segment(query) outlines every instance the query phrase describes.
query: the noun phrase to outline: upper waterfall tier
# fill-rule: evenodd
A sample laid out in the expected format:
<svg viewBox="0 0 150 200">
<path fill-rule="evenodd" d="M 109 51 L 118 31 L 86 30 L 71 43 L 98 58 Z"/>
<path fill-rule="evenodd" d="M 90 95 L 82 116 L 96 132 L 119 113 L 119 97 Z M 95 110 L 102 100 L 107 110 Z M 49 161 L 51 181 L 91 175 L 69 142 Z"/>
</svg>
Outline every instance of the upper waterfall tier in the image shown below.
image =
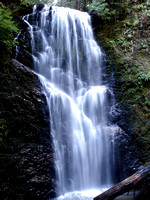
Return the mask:
<svg viewBox="0 0 150 200">
<path fill-rule="evenodd" d="M 53 7 L 45 6 L 41 11 L 37 13 L 35 7 L 33 15 L 28 15 L 24 18 L 29 24 L 32 33 L 31 35 L 32 45 L 36 71 L 45 76 L 65 90 L 69 87 L 73 89 L 80 87 L 81 81 L 89 85 L 99 85 L 101 78 L 101 70 L 100 66 L 102 61 L 102 53 L 99 47 L 94 39 L 91 24 L 90 16 L 86 13 L 71 9 L 67 8 L 59 7 Z"/>
</svg>

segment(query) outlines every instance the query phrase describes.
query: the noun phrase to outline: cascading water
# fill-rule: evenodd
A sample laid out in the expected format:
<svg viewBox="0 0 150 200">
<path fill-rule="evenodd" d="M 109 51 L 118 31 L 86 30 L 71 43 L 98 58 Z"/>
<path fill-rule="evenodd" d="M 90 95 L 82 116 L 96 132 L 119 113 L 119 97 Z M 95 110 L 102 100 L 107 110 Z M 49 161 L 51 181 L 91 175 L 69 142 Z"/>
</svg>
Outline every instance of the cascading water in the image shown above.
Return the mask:
<svg viewBox="0 0 150 200">
<path fill-rule="evenodd" d="M 62 195 L 68 192 L 88 190 L 97 188 L 99 189 L 112 183 L 111 168 L 112 163 L 111 148 L 110 142 L 112 137 L 108 130 L 108 124 L 106 116 L 107 99 L 106 95 L 109 90 L 106 85 L 102 84 L 103 53 L 97 44 L 94 38 L 91 26 L 90 16 L 86 13 L 67 8 L 52 7 L 45 5 L 40 12 L 35 6 L 31 15 L 26 15 L 23 19 L 28 25 L 31 38 L 32 51 L 34 62 L 34 69 L 39 75 L 46 96 L 50 114 L 50 123 L 55 155 L 55 162 L 59 195 Z"/>
</svg>

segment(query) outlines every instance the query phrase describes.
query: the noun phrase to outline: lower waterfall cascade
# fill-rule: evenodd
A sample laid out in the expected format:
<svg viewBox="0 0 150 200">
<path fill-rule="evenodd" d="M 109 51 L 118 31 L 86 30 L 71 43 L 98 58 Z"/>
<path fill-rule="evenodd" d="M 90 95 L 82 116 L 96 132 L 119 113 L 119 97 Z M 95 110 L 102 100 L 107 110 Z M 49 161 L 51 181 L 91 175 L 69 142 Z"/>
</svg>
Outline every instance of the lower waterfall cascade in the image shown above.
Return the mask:
<svg viewBox="0 0 150 200">
<path fill-rule="evenodd" d="M 23 17 L 24 22 L 28 25 L 28 30 L 30 34 L 33 61 L 34 65 L 34 70 L 38 75 L 43 87 L 43 90 L 47 100 L 50 118 L 50 133 L 53 139 L 53 144 L 55 159 L 55 165 L 58 196 L 57 199 L 91 199 L 96 195 L 105 190 L 113 183 L 113 172 L 115 165 L 114 144 L 113 140 L 116 129 L 115 124 L 110 123 L 107 116 L 111 111 L 111 107 L 113 104 L 113 96 L 112 92 L 108 86 L 107 81 L 103 81 L 103 68 L 105 67 L 104 58 L 104 54 L 94 38 L 91 23 L 91 19 L 88 13 L 68 8 L 45 5 L 40 9 L 35 5 L 32 13 Z M 82 198 L 82 196 L 91 196 L 88 198 Z"/>
</svg>

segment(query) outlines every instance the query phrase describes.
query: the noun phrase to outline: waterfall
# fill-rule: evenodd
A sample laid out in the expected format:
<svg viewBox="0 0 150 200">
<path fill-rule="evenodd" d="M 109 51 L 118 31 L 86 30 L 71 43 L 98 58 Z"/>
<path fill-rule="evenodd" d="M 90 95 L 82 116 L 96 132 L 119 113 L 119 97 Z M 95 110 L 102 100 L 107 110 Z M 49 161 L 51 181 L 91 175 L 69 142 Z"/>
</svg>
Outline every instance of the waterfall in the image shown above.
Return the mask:
<svg viewBox="0 0 150 200">
<path fill-rule="evenodd" d="M 55 161 L 57 181 L 57 188 L 60 196 L 68 192 L 81 191 L 106 187 L 112 183 L 112 160 L 114 160 L 112 143 L 111 141 L 113 137 L 110 130 L 109 123 L 107 118 L 108 106 L 107 97 L 110 91 L 107 85 L 103 84 L 102 71 L 104 66 L 103 59 L 103 53 L 95 40 L 93 34 L 90 17 L 87 13 L 67 8 L 44 5 L 42 9 L 38 10 L 34 5 L 33 13 L 22 18 L 28 25 L 31 38 L 31 43 L 34 62 L 34 69 L 39 75 L 40 80 L 43 86 L 49 109 L 50 119 L 51 134 L 53 138 L 53 146 L 55 154 Z"/>
</svg>

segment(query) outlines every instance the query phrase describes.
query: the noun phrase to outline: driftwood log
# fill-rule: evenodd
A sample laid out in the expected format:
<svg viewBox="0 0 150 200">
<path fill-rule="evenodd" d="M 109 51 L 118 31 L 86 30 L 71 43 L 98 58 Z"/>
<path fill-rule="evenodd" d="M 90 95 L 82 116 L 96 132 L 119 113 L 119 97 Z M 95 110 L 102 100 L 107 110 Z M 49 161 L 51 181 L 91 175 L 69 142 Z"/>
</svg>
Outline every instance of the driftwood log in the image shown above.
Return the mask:
<svg viewBox="0 0 150 200">
<path fill-rule="evenodd" d="M 117 197 L 135 188 L 140 185 L 147 179 L 150 177 L 150 164 L 149 164 L 145 167 L 141 167 L 141 169 L 131 176 L 120 182 L 109 189 L 101 194 L 94 198 L 94 200 L 112 200 Z"/>
</svg>

